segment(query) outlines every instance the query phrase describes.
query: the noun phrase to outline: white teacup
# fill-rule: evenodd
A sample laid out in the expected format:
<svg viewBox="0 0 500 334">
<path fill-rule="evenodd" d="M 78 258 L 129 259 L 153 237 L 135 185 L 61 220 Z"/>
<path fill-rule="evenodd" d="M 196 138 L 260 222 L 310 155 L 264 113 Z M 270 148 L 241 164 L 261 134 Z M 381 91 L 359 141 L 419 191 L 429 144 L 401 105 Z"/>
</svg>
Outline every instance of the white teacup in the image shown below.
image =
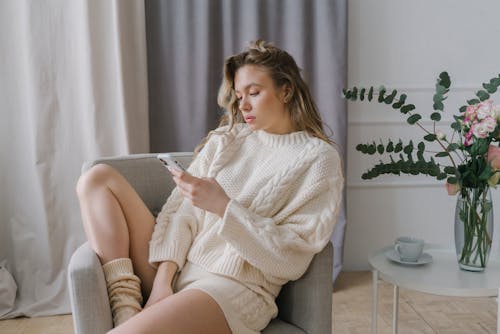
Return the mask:
<svg viewBox="0 0 500 334">
<path fill-rule="evenodd" d="M 410 237 L 398 237 L 395 242 L 395 250 L 400 257 L 401 261 L 410 262 L 417 262 L 422 254 L 424 245 L 424 240 L 416 238 Z"/>
</svg>

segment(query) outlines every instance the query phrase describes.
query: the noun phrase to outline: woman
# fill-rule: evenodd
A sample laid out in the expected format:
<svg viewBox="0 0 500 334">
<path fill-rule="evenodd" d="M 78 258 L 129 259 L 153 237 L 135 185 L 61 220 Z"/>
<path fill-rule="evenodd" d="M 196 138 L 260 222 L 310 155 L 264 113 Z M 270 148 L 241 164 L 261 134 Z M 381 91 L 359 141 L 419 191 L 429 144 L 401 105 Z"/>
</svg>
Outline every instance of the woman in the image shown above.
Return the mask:
<svg viewBox="0 0 500 334">
<path fill-rule="evenodd" d="M 119 173 L 107 165 L 97 165 L 81 176 L 77 187 L 86 234 L 103 265 L 115 326 L 111 333 L 259 333 L 277 313 L 275 299 L 284 283 L 302 277 L 313 256 L 325 246 L 334 227 L 341 199 L 343 180 L 339 155 L 323 132 L 321 119 L 307 87 L 293 58 L 286 52 L 261 40 L 250 44 L 247 50 L 228 58 L 224 65 L 224 76 L 217 101 L 227 111 L 220 128 L 210 133 L 187 172 L 169 168 L 177 186 L 166 202 L 156 220 L 133 189 Z M 142 296 L 147 301 L 142 310 Z"/>
</svg>

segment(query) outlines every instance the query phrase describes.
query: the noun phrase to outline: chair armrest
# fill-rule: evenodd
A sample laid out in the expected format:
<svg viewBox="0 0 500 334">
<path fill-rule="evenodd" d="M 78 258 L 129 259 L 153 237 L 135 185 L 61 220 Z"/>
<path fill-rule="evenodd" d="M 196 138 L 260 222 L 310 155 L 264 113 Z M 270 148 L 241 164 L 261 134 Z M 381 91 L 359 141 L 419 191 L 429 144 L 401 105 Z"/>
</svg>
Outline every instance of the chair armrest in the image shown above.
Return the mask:
<svg viewBox="0 0 500 334">
<path fill-rule="evenodd" d="M 87 334 L 104 333 L 113 328 L 112 318 L 104 276 L 100 261 L 87 242 L 78 248 L 72 255 L 68 268 L 68 281 L 71 305 L 73 314 L 74 326 L 76 334 Z"/>
<path fill-rule="evenodd" d="M 277 299 L 277 303 L 279 310 L 278 318 L 294 325 L 302 329 L 309 334 L 324 334 L 332 332 L 332 304 L 333 284 L 332 280 L 333 260 L 333 247 L 330 241 L 325 248 L 319 253 L 315 255 L 307 271 L 300 279 L 290 282 L 284 285 Z"/>
</svg>

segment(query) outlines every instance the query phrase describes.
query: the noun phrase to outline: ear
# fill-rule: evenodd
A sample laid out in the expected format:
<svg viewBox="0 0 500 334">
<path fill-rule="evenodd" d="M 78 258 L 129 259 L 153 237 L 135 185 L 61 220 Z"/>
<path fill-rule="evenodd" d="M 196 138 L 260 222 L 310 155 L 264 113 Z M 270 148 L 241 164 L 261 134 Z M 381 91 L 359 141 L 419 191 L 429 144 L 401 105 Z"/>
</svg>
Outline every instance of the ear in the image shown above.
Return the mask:
<svg viewBox="0 0 500 334">
<path fill-rule="evenodd" d="M 284 84 L 281 89 L 282 100 L 286 105 L 291 100 L 293 93 L 292 89 L 289 84 Z"/>
</svg>

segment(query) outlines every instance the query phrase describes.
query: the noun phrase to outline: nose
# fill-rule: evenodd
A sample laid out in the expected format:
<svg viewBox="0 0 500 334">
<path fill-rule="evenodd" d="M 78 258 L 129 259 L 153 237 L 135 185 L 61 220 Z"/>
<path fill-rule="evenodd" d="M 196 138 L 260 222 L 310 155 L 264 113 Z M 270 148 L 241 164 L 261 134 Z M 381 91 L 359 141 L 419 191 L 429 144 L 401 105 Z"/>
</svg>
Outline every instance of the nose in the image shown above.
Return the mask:
<svg viewBox="0 0 500 334">
<path fill-rule="evenodd" d="M 239 109 L 242 111 L 249 111 L 251 108 L 251 106 L 246 98 L 247 97 L 241 97 L 240 101 L 239 102 Z"/>
</svg>

